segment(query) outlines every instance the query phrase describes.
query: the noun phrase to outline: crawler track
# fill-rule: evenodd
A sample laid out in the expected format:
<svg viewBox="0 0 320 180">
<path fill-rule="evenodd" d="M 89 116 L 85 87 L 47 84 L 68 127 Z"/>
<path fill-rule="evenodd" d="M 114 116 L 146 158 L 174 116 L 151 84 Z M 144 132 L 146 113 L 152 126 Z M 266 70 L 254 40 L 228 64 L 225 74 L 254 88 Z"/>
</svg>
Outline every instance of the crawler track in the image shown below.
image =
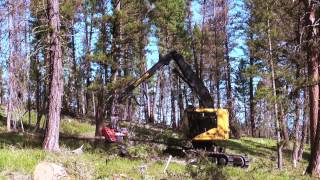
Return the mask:
<svg viewBox="0 0 320 180">
<path fill-rule="evenodd" d="M 233 166 L 237 167 L 246 168 L 249 166 L 249 159 L 245 156 L 232 154 L 228 154 L 216 152 L 210 152 L 210 151 L 206 153 L 206 156 L 212 158 L 218 165 L 225 166 Z"/>
<path fill-rule="evenodd" d="M 205 156 L 210 158 L 211 159 L 219 165 L 224 166 L 232 166 L 244 168 L 248 168 L 249 166 L 249 162 L 250 162 L 247 156 L 240 155 L 236 154 L 226 154 L 223 147 L 216 146 L 215 143 L 208 141 L 197 141 L 199 142 L 193 141 L 192 144 L 194 149 L 200 149 L 205 150 Z"/>
</svg>

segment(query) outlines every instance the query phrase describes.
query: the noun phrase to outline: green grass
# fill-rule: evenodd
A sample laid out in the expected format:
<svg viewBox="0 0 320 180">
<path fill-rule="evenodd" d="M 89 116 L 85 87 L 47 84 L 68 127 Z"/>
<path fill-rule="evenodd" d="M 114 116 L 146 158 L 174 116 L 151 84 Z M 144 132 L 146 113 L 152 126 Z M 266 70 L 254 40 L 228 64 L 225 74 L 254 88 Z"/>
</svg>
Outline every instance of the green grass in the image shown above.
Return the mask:
<svg viewBox="0 0 320 180">
<path fill-rule="evenodd" d="M 174 172 L 170 174 L 158 173 L 163 171 L 164 166 L 164 162 L 160 161 L 147 161 L 151 155 L 157 155 L 156 148 L 152 148 L 147 145 L 138 144 L 130 147 L 129 151 L 136 159 L 130 159 L 117 157 L 118 146 L 111 144 L 105 146 L 103 142 L 97 144 L 90 141 L 65 138 L 60 138 L 61 153 L 49 153 L 42 150 L 41 146 L 43 137 L 38 134 L 34 135 L 29 132 L 24 133 L 6 132 L 5 121 L 2 119 L 0 126 L 0 179 L 6 179 L 8 173 L 13 172 L 19 172 L 30 176 L 38 163 L 42 161 L 52 162 L 61 164 L 66 168 L 68 173 L 71 177 L 76 179 L 103 178 L 107 177 L 111 179 L 122 174 L 129 178 L 140 179 L 146 179 L 151 178 L 155 179 L 166 178 L 177 175 L 181 176 L 186 173 L 183 165 L 174 163 L 170 164 L 168 170 Z M 95 130 L 94 126 L 88 123 L 82 123 L 74 119 L 63 117 L 61 123 L 60 131 L 65 135 L 93 135 Z M 85 153 L 81 155 L 73 155 L 70 151 L 82 145 L 84 144 Z M 36 114 L 31 112 L 31 123 L 33 126 L 36 122 Z M 29 124 L 29 119 L 26 113 L 23 119 L 24 124 Z M 140 166 L 147 165 L 144 173 L 140 173 Z M 108 163 L 105 162 L 108 158 Z M 31 125 L 31 130 L 33 129 Z"/>
<path fill-rule="evenodd" d="M 37 113 L 33 111 L 32 112 L 31 110 L 30 115 L 29 114 L 29 112 L 25 113 L 23 117 L 22 116 L 23 123 L 27 125 L 28 123 L 29 125 L 29 118 L 30 116 L 30 123 L 34 125 L 36 124 L 37 118 Z M 41 123 L 40 123 L 42 126 L 44 119 L 44 115 L 41 120 Z"/>
<path fill-rule="evenodd" d="M 95 130 L 95 126 L 89 123 L 85 122 L 81 122 L 77 119 L 74 119 L 67 116 L 63 116 L 61 119 L 60 128 L 60 132 L 67 135 L 92 135 L 92 132 L 93 134 Z M 25 125 L 29 125 L 29 119 L 30 119 L 31 127 L 32 130 L 35 126 L 37 120 L 37 116 L 36 112 L 32 111 L 30 113 L 30 118 L 29 117 L 29 113 L 25 113 L 23 117 L 22 118 L 23 122 Z M 44 115 L 41 119 L 40 124 L 40 126 L 42 126 L 44 122 L 45 118 Z M 1 114 L 0 112 L 0 116 L 4 114 L 3 113 Z"/>
<path fill-rule="evenodd" d="M 250 138 L 246 137 L 239 140 L 232 139 L 222 144 L 227 147 L 227 153 L 240 154 L 247 154 L 251 160 L 250 165 L 248 169 L 244 169 L 232 167 L 227 167 L 221 168 L 211 164 L 207 162 L 204 163 L 211 172 L 201 172 L 207 176 L 212 172 L 217 172 L 214 174 L 220 178 L 218 179 L 263 179 L 270 180 L 277 179 L 281 180 L 292 179 L 313 179 L 309 176 L 304 176 L 303 173 L 307 165 L 307 161 L 306 159 L 309 155 L 308 146 L 304 155 L 304 159 L 299 163 L 297 168 L 293 168 L 291 157 L 291 150 L 287 149 L 283 150 L 284 158 L 284 167 L 282 171 L 279 171 L 276 167 L 276 143 L 274 140 L 259 138 Z M 202 176 L 200 172 L 198 176 Z"/>
<path fill-rule="evenodd" d="M 42 150 L 41 146 L 43 137 L 40 134 L 7 132 L 5 130 L 5 120 L 3 112 L 0 109 L 0 179 L 5 179 L 8 172 L 19 172 L 23 174 L 31 175 L 37 163 L 44 161 L 62 164 L 66 168 L 68 173 L 73 179 L 106 178 L 110 179 L 121 176 L 124 179 L 130 178 L 137 179 L 209 179 L 213 177 L 216 179 L 267 179 L 277 179 L 281 180 L 292 179 L 312 179 L 311 177 L 302 175 L 307 165 L 307 159 L 310 155 L 308 146 L 301 162 L 300 161 L 297 168 L 292 168 L 291 157 L 291 149 L 284 150 L 284 169 L 280 172 L 276 167 L 276 144 L 274 140 L 259 138 L 243 138 L 239 140 L 232 139 L 226 142 L 221 142 L 220 145 L 227 147 L 227 153 L 240 154 L 247 154 L 251 160 L 248 170 L 234 167 L 219 167 L 213 164 L 206 159 L 202 159 L 196 166 L 186 165 L 174 162 L 170 163 L 167 173 L 163 173 L 163 171 L 168 155 L 161 153 L 166 148 L 166 144 L 177 144 L 181 146 L 187 146 L 187 141 L 182 139 L 179 133 L 170 129 L 164 129 L 133 124 L 124 124 L 129 130 L 132 136 L 135 140 L 128 145 L 128 151 L 132 158 L 122 158 L 117 156 L 118 145 L 112 144 L 107 145 L 103 142 L 98 143 L 88 140 L 60 137 L 60 146 L 62 150 L 60 153 L 49 153 Z M 83 123 L 75 119 L 66 117 L 62 118 L 60 131 L 65 136 L 71 135 L 94 136 L 95 126 L 89 123 Z M 81 155 L 72 154 L 70 151 L 84 144 L 84 153 Z M 34 126 L 36 119 L 36 114 L 31 112 L 31 121 Z M 28 118 L 24 117 L 24 123 L 28 125 Z M 145 167 L 145 171 L 141 174 L 141 167 Z"/>
<path fill-rule="evenodd" d="M 91 143 L 83 141 L 75 142 L 62 139 L 59 141 L 62 148 L 62 153 L 48 153 L 41 150 L 41 141 L 23 134 L 7 134 L 2 131 L 0 138 L 1 145 L 0 154 L 0 172 L 19 172 L 31 174 L 38 162 L 42 161 L 55 162 L 63 165 L 71 176 L 77 178 L 87 178 L 92 177 L 99 178 L 103 178 L 107 177 L 111 179 L 117 176 L 123 176 L 135 179 L 159 179 L 163 178 L 172 179 L 205 179 L 213 176 L 222 179 L 312 179 L 307 176 L 301 176 L 306 166 L 306 160 L 302 161 L 297 169 L 293 169 L 288 155 L 290 152 L 285 151 L 285 167 L 283 171 L 276 170 L 275 151 L 275 144 L 273 140 L 250 138 L 244 138 L 240 140 L 230 140 L 229 148 L 226 152 L 233 153 L 247 153 L 252 160 L 249 168 L 245 169 L 230 167 L 221 168 L 205 160 L 196 167 L 191 167 L 176 163 L 171 163 L 168 169 L 168 173 L 162 173 L 167 157 L 157 153 L 156 147 L 138 144 L 130 147 L 129 151 L 135 159 L 121 158 L 116 155 L 118 149 L 116 145 L 112 145 L 96 147 Z M 70 154 L 70 150 L 81 145 L 85 143 L 85 153 L 81 155 Z M 143 174 L 140 170 L 143 165 L 147 168 Z M 159 159 L 153 159 L 156 155 Z"/>
<path fill-rule="evenodd" d="M 111 178 L 121 174 L 135 179 L 139 179 L 147 177 L 153 177 L 156 179 L 163 178 L 172 176 L 162 173 L 164 166 L 164 162 L 150 161 L 148 159 L 148 154 L 144 154 L 143 158 L 137 158 L 133 159 L 121 158 L 116 155 L 118 151 L 116 145 L 110 145 L 104 148 L 99 147 L 95 148 L 92 144 L 84 142 L 83 141 L 78 144 L 85 143 L 85 152 L 81 155 L 76 155 L 71 153 L 70 150 L 74 148 L 68 141 L 62 140 L 60 142 L 62 152 L 58 153 L 49 153 L 41 150 L 41 141 L 34 138 L 33 146 L 23 141 L 29 138 L 26 134 L 22 135 L 7 135 L 0 137 L 3 143 L 2 147 L 0 150 L 0 172 L 19 172 L 31 175 L 38 162 L 45 161 L 61 164 L 66 168 L 69 175 L 75 178 L 80 178 L 87 179 L 91 177 L 99 178 L 103 178 L 107 177 Z M 186 173 L 184 166 L 173 163 L 169 166 L 169 170 L 176 175 L 182 175 Z M 140 167 L 146 164 L 147 166 L 146 170 L 142 175 L 140 172 Z M 2 140 L 4 136 L 8 140 Z M 138 147 L 137 149 L 142 149 Z"/>
<path fill-rule="evenodd" d="M 88 123 L 82 123 L 76 120 L 69 118 L 65 118 L 61 120 L 60 132 L 61 132 L 65 134 L 74 135 L 78 135 L 94 133 L 95 131 L 95 126 L 92 125 Z"/>
<path fill-rule="evenodd" d="M 186 171 L 183 165 L 175 163 L 171 163 L 168 168 L 169 173 L 164 173 L 163 170 L 165 166 L 165 162 L 159 161 L 151 162 L 153 161 L 139 160 L 131 160 L 124 158 L 115 158 L 107 161 L 109 163 L 97 163 L 96 166 L 97 173 L 100 174 L 97 178 L 107 177 L 112 178 L 112 176 L 117 175 L 123 174 L 131 178 L 137 179 L 150 178 L 159 179 L 163 178 L 167 178 L 175 176 L 185 177 Z"/>
<path fill-rule="evenodd" d="M 39 150 L 33 149 L 15 149 L 14 147 L 10 147 L 12 148 L 0 149 L 0 171 L 20 171 L 26 173 L 32 173 L 34 169 L 34 168 L 37 164 L 38 163 L 44 159 L 46 155 L 44 151 L 37 149 Z"/>
</svg>

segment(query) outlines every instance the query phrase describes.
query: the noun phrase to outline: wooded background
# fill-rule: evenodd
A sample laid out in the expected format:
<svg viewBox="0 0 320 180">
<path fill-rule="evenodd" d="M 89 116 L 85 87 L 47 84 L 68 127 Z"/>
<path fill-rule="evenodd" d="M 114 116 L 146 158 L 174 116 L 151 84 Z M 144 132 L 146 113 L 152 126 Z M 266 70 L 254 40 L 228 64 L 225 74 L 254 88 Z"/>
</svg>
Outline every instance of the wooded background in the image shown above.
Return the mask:
<svg viewBox="0 0 320 180">
<path fill-rule="evenodd" d="M 320 154 L 319 91 L 319 46 L 320 0 L 245 0 L 241 1 L 225 0 L 160 0 L 100 0 L 0 0 L 0 52 L 1 66 L 0 97 L 1 103 L 7 107 L 7 130 L 24 129 L 21 118 L 29 112 L 33 111 L 37 112 L 37 120 L 34 130 L 46 129 L 47 134 L 43 147 L 54 151 L 58 149 L 60 110 L 63 114 L 84 119 L 89 116 L 95 119 L 97 137 L 101 134 L 101 128 L 110 121 L 112 108 L 122 105 L 121 119 L 143 123 L 161 124 L 178 129 L 185 109 L 189 105 L 198 106 L 198 101 L 187 85 L 173 71 L 173 64 L 164 68 L 147 82 L 143 82 L 133 93 L 134 98 L 128 98 L 123 105 L 115 104 L 112 96 L 116 90 L 122 88 L 132 80 L 138 77 L 152 65 L 151 59 L 158 59 L 146 48 L 153 43 L 162 55 L 175 50 L 182 54 L 209 90 L 214 100 L 212 106 L 216 108 L 225 108 L 229 110 L 232 135 L 236 137 L 242 135 L 258 137 L 276 138 L 278 143 L 278 168 L 282 167 L 282 149 L 290 139 L 294 142 L 293 158 L 295 163 L 301 159 L 305 142 L 311 142 L 311 157 L 307 172 L 320 174 Z M 196 19 L 195 8 L 200 6 L 200 13 Z M 239 51 L 245 52 L 240 57 Z"/>
</svg>

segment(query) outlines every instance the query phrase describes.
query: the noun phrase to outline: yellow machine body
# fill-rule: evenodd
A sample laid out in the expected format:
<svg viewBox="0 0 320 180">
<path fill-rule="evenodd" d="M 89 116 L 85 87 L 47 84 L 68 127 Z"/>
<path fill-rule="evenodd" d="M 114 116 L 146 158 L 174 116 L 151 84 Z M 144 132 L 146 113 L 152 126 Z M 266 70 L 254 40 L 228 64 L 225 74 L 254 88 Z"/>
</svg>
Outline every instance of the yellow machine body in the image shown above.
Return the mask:
<svg viewBox="0 0 320 180">
<path fill-rule="evenodd" d="M 224 109 L 204 108 L 191 108 L 185 110 L 184 114 L 184 118 L 182 124 L 182 128 L 186 136 L 194 141 L 203 141 L 207 142 L 210 141 L 225 140 L 229 139 L 229 115 L 228 110 Z"/>
</svg>

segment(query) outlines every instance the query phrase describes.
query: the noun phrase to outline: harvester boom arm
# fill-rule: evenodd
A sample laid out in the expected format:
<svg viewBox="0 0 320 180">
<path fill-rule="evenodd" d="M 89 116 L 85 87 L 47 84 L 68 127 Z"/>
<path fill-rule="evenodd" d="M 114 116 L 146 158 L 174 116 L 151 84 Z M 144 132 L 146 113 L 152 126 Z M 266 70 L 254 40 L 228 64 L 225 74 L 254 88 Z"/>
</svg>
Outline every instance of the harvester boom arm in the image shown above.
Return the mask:
<svg viewBox="0 0 320 180">
<path fill-rule="evenodd" d="M 125 88 L 120 92 L 119 100 L 121 101 L 128 96 L 128 94 L 143 82 L 147 80 L 152 76 L 160 69 L 164 66 L 169 64 L 171 60 L 174 60 L 178 67 L 181 73 L 179 73 L 182 78 L 190 87 L 194 93 L 198 96 L 199 100 L 201 106 L 206 107 L 212 107 L 213 105 L 213 100 L 208 90 L 205 86 L 202 80 L 196 76 L 196 75 L 193 71 L 190 65 L 186 63 L 182 55 L 178 54 L 175 50 L 163 56 L 160 57 L 158 62 L 142 75 L 137 79 L 133 81 Z"/>
<path fill-rule="evenodd" d="M 127 97 L 130 92 L 131 92 L 138 86 L 143 82 L 147 80 L 151 77 L 160 69 L 164 66 L 169 64 L 171 59 L 169 56 L 169 54 L 168 54 L 162 58 L 160 58 L 158 62 L 155 64 L 148 70 L 144 73 L 137 79 L 130 82 L 128 86 L 121 90 L 120 94 L 119 95 L 119 101 L 121 101 Z"/>
<path fill-rule="evenodd" d="M 198 97 L 200 105 L 200 106 L 208 108 L 212 108 L 213 106 L 213 99 L 210 94 L 207 88 L 204 84 L 202 80 L 198 77 L 196 75 L 189 64 L 186 63 L 182 55 L 176 52 L 177 51 L 173 51 L 170 53 L 172 56 L 172 58 L 175 62 L 180 70 L 181 73 L 179 74 L 184 78 L 182 78 L 189 86 L 192 90 Z"/>
</svg>

